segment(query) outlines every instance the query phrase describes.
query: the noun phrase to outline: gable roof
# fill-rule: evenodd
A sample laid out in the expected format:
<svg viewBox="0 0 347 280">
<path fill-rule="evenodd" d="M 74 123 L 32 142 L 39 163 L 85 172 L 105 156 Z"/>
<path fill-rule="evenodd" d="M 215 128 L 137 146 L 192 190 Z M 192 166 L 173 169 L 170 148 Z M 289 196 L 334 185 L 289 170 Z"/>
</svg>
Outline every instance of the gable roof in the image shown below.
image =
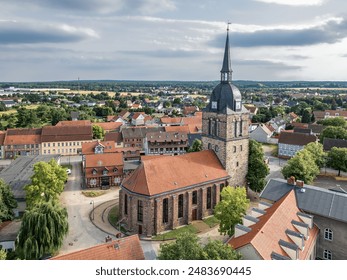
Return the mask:
<svg viewBox="0 0 347 280">
<path fill-rule="evenodd" d="M 188 136 L 187 133 L 177 132 L 165 132 L 159 131 L 161 132 L 151 132 L 147 133 L 146 137 L 148 142 L 151 143 L 157 142 L 161 143 L 170 142 L 175 142 L 186 141 L 188 140 Z"/>
<path fill-rule="evenodd" d="M 216 180 L 226 180 L 230 177 L 223 167 L 213 150 L 206 150 L 204 151 L 175 156 L 149 156 L 141 157 L 142 161 L 139 167 L 127 178 L 122 182 L 122 187 L 134 193 L 150 196 L 156 195 L 167 192 L 173 191 Z"/>
<path fill-rule="evenodd" d="M 105 132 L 104 140 L 107 141 L 113 141 L 119 143 L 121 143 L 123 141 L 122 137 L 122 133 L 118 132 L 107 132 L 106 134 Z"/>
<path fill-rule="evenodd" d="M 94 142 L 90 142 L 82 143 L 82 154 L 86 155 L 87 154 L 94 154 L 95 152 L 95 147 L 99 145 L 102 145 L 104 148 L 104 153 L 111 153 L 116 152 L 115 142 L 113 141 L 92 141 Z"/>
<path fill-rule="evenodd" d="M 301 133 L 291 132 L 286 132 L 282 131 L 279 137 L 278 143 L 293 145 L 297 145 L 302 146 L 306 145 L 312 142 L 316 142 L 317 141 L 317 137 L 313 135 L 309 135 Z"/>
<path fill-rule="evenodd" d="M 12 145 L 31 144 L 40 144 L 41 142 L 41 133 L 42 129 L 40 128 L 17 128 L 15 129 L 7 129 L 4 141 L 4 145 Z"/>
<path fill-rule="evenodd" d="M 323 149 L 326 151 L 330 151 L 333 147 L 342 148 L 347 148 L 347 140 L 341 139 L 324 138 L 323 143 Z"/>
<path fill-rule="evenodd" d="M 277 178 L 275 179 L 271 178 L 268 182 L 260 195 L 261 198 L 276 202 L 293 189 L 295 190 L 297 204 L 298 208 L 306 212 L 341 221 L 347 223 L 347 194 L 321 188 L 305 184 L 303 188 L 298 187 L 292 184 L 288 184 L 286 180 Z"/>
<path fill-rule="evenodd" d="M 287 254 L 280 245 L 284 243 L 289 246 L 293 245 L 296 246 L 288 236 L 287 232 L 289 231 L 295 234 L 299 234 L 293 224 L 294 221 L 298 222 L 302 222 L 297 215 L 300 211 L 296 204 L 295 192 L 292 190 L 273 205 L 265 210 L 265 214 L 258 217 L 259 221 L 249 227 L 251 230 L 247 233 L 238 237 L 230 239 L 231 240 L 227 243 L 236 249 L 251 244 L 262 258 L 266 260 L 271 260 L 273 253 L 287 257 L 289 256 Z M 306 259 L 308 254 L 310 253 L 312 243 L 318 233 L 318 228 L 315 226 L 309 230 L 309 239 L 305 241 L 304 250 L 298 250 L 299 254 L 298 259 Z"/>
<path fill-rule="evenodd" d="M 98 123 L 93 123 L 93 125 L 97 125 L 101 127 L 106 131 L 116 130 L 120 130 L 119 129 L 122 125 L 122 123 L 120 122 L 96 122 Z"/>
<path fill-rule="evenodd" d="M 50 142 L 69 141 L 73 141 L 92 140 L 92 126 L 90 125 L 69 126 L 65 126 L 61 125 L 63 126 L 46 126 L 42 128 L 42 142 Z"/>
<path fill-rule="evenodd" d="M 51 258 L 51 260 L 143 260 L 145 259 L 138 235 L 132 235 L 123 238 L 102 244 L 85 249 L 67 254 L 58 256 Z"/>
<path fill-rule="evenodd" d="M 113 166 L 117 165 L 118 166 L 123 165 L 123 157 L 122 153 L 118 152 L 114 152 L 116 153 L 95 154 L 90 154 L 85 156 L 85 163 L 86 168 L 100 167 L 103 166 L 103 167 L 108 166 Z"/>
<path fill-rule="evenodd" d="M 128 127 L 130 128 L 126 128 L 122 129 L 122 133 L 123 139 L 134 138 L 144 138 L 148 132 L 153 132 L 164 131 L 164 128 L 162 127 Z"/>
<path fill-rule="evenodd" d="M 166 126 L 164 127 L 166 132 L 184 132 L 188 133 L 190 132 L 189 130 L 189 126 L 187 125 L 184 125 L 180 126 Z"/>
<path fill-rule="evenodd" d="M 91 125 L 91 121 L 89 120 L 77 120 L 73 121 L 60 121 L 55 125 L 58 126 L 82 126 Z M 75 113 L 77 112 L 73 112 L 71 113 Z"/>
</svg>

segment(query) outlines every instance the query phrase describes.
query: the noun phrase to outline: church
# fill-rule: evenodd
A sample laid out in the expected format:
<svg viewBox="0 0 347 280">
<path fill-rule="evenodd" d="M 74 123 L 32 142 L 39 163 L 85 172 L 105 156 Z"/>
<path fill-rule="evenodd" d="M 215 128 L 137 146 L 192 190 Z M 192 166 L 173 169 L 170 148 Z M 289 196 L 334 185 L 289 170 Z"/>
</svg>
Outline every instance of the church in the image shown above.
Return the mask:
<svg viewBox="0 0 347 280">
<path fill-rule="evenodd" d="M 246 176 L 248 168 L 249 135 L 248 128 L 249 113 L 242 104 L 241 94 L 238 88 L 232 84 L 232 75 L 229 40 L 229 29 L 226 39 L 220 82 L 214 89 L 211 95 L 209 104 L 202 113 L 202 135 L 203 151 L 175 156 L 145 156 L 141 158 L 141 164 L 130 176 L 123 180 L 119 194 L 119 208 L 120 218 L 126 229 L 130 232 L 150 236 L 188 224 L 195 220 L 202 219 L 213 214 L 214 207 L 220 200 L 220 193 L 224 186 L 244 186 L 246 182 Z"/>
</svg>

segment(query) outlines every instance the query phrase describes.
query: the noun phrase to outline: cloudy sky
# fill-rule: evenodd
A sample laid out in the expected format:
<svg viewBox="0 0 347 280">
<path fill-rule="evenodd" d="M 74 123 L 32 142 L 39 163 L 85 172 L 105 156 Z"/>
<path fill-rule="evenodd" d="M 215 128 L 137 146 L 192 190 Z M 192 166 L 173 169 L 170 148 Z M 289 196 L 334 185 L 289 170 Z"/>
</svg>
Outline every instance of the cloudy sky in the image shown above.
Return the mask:
<svg viewBox="0 0 347 280">
<path fill-rule="evenodd" d="M 218 80 L 222 62 L 227 22 L 230 21 L 230 36 L 233 76 L 234 80 L 346 80 L 347 66 L 347 0 L 169 0 L 0 0 L 0 81 L 43 81 L 87 79 L 138 80 L 188 80 L 195 81 Z"/>
</svg>

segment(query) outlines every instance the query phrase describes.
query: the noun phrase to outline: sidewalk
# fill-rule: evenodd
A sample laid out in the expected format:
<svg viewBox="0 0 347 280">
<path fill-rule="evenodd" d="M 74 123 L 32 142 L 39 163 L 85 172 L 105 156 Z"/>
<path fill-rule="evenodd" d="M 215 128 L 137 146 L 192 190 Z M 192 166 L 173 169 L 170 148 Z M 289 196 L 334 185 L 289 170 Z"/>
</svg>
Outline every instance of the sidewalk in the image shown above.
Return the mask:
<svg viewBox="0 0 347 280">
<path fill-rule="evenodd" d="M 103 203 L 97 206 L 89 213 L 89 217 L 92 223 L 99 229 L 112 237 L 116 238 L 118 234 L 122 234 L 116 228 L 111 225 L 108 219 L 109 213 L 112 208 L 113 207 L 118 204 L 118 199 L 114 199 Z"/>
</svg>

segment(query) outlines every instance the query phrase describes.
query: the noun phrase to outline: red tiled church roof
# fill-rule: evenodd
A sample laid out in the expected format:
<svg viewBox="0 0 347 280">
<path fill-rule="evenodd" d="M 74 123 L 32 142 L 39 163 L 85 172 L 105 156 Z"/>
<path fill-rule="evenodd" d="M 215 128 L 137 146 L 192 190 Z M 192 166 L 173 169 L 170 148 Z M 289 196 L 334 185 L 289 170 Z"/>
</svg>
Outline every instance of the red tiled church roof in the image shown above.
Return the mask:
<svg viewBox="0 0 347 280">
<path fill-rule="evenodd" d="M 184 155 L 174 156 L 157 156 L 159 157 L 148 156 L 142 157 L 142 163 L 130 176 L 123 181 L 123 187 L 134 193 L 150 196 L 166 192 L 173 191 L 186 187 L 192 186 L 196 184 L 202 184 L 209 181 L 225 179 L 230 177 L 223 167 L 213 150 L 206 150 L 201 152 L 189 153 Z"/>
</svg>

